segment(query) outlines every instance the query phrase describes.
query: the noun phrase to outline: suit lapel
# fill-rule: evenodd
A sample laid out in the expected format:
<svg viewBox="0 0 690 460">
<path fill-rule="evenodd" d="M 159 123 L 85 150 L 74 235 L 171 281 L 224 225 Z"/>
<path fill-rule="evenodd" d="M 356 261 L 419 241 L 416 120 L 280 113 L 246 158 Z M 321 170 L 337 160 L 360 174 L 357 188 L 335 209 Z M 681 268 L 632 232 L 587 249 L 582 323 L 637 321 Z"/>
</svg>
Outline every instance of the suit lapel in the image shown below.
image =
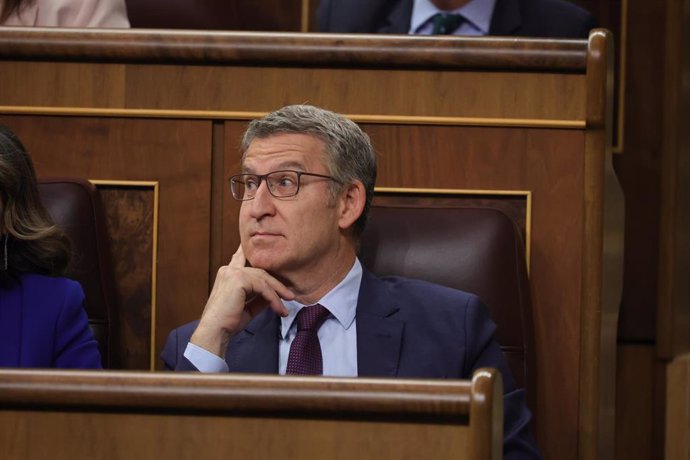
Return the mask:
<svg viewBox="0 0 690 460">
<path fill-rule="evenodd" d="M 358 375 L 364 377 L 393 377 L 397 375 L 404 323 L 395 317 L 400 308 L 391 300 L 385 284 L 364 268 L 358 300 L 356 317 L 357 331 Z M 258 316 L 239 334 L 231 342 L 226 353 L 226 361 L 231 372 L 265 373 L 274 374 L 278 373 L 278 344 L 280 320 L 270 309 Z"/>
<path fill-rule="evenodd" d="M 396 318 L 399 308 L 395 301 L 391 299 L 384 283 L 372 275 L 368 270 L 363 269 L 362 281 L 358 299 L 356 318 L 357 334 L 358 375 L 362 377 L 393 377 L 397 375 L 404 323 Z"/>
<path fill-rule="evenodd" d="M 395 6 L 393 6 L 382 24 L 376 32 L 380 33 L 399 34 L 407 34 L 409 31 L 411 20 L 413 0 L 399 0 Z"/>
<path fill-rule="evenodd" d="M 268 309 L 251 321 L 246 328 L 231 341 L 226 352 L 226 361 L 231 372 L 263 373 L 270 374 L 278 374 L 278 358 L 279 328 L 280 322 L 279 317 L 272 310 Z"/>
<path fill-rule="evenodd" d="M 521 24 L 521 17 L 520 0 L 497 0 L 495 6 L 490 26 L 490 35 L 511 35 L 518 30 Z"/>
<path fill-rule="evenodd" d="M 3 290 L 0 299 L 0 367 L 19 367 L 20 363 L 22 320 L 22 283 L 13 285 L 10 290 Z"/>
</svg>

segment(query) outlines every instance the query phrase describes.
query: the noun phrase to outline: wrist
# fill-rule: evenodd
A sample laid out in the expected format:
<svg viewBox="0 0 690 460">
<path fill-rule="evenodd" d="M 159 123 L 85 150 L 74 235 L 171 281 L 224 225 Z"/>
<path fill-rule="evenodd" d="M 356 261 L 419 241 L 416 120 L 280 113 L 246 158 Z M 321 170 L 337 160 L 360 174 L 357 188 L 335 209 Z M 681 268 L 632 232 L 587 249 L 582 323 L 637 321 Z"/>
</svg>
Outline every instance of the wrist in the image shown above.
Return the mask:
<svg viewBox="0 0 690 460">
<path fill-rule="evenodd" d="M 202 323 L 200 323 L 190 339 L 190 343 L 202 348 L 222 358 L 224 358 L 227 347 L 232 336 L 230 332 L 220 327 L 209 327 Z"/>
</svg>

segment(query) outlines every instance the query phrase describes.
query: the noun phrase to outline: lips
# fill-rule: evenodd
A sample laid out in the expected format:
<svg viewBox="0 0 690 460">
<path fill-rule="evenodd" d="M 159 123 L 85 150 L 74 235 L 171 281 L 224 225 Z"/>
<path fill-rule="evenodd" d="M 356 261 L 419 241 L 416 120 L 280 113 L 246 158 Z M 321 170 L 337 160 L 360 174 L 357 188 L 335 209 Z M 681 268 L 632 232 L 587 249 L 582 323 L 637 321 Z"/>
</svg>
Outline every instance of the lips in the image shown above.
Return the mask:
<svg viewBox="0 0 690 460">
<path fill-rule="evenodd" d="M 253 231 L 249 233 L 250 238 L 263 239 L 273 238 L 283 236 L 279 233 L 276 233 L 264 231 Z"/>
</svg>

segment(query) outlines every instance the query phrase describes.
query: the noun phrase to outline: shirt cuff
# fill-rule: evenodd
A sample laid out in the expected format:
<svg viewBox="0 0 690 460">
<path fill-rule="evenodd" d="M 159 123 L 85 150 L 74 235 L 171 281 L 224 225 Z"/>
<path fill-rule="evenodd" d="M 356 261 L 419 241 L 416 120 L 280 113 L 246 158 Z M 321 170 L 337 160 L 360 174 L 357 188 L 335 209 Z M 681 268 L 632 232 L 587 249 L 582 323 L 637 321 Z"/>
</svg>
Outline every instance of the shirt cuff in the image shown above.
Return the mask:
<svg viewBox="0 0 690 460">
<path fill-rule="evenodd" d="M 215 373 L 228 372 L 229 370 L 227 363 L 220 357 L 200 347 L 191 343 L 188 343 L 183 355 L 195 367 L 201 372 L 208 373 Z"/>
</svg>

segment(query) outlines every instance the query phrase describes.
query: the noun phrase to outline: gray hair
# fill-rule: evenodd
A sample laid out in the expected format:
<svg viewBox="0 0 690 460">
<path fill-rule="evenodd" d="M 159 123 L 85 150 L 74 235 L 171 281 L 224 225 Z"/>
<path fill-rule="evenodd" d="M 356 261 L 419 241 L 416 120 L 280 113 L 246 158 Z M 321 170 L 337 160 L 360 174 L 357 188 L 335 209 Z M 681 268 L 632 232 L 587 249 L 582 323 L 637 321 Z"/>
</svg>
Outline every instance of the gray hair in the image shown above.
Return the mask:
<svg viewBox="0 0 690 460">
<path fill-rule="evenodd" d="M 242 164 L 245 159 L 247 150 L 254 139 L 260 139 L 279 134 L 304 134 L 314 136 L 324 142 L 326 166 L 330 175 L 343 184 L 348 184 L 358 180 L 362 182 L 366 191 L 366 201 L 364 210 L 354 225 L 354 233 L 357 238 L 363 231 L 373 196 L 377 170 L 376 155 L 369 138 L 353 121 L 333 112 L 309 105 L 290 105 L 268 114 L 262 118 L 251 121 L 242 140 Z M 331 189 L 334 198 L 341 187 L 333 182 Z"/>
</svg>

